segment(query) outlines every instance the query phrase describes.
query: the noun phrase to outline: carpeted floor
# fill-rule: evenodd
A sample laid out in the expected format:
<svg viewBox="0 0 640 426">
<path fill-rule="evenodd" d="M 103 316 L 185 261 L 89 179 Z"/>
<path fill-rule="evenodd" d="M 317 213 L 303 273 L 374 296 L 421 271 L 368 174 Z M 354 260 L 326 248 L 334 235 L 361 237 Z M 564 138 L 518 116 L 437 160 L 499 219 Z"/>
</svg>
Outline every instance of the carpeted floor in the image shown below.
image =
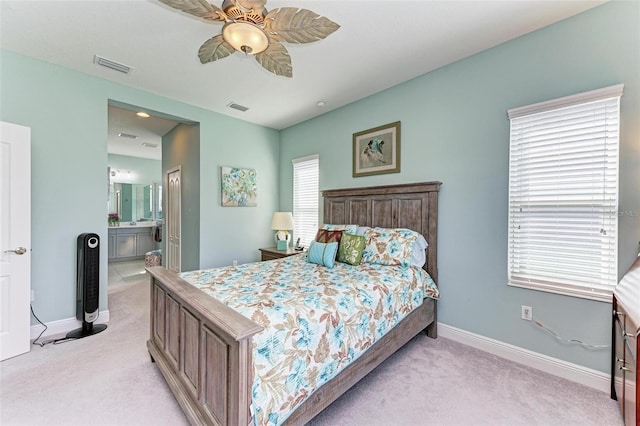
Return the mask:
<svg viewBox="0 0 640 426">
<path fill-rule="evenodd" d="M 414 339 L 311 422 L 314 426 L 329 425 L 623 425 L 617 406 L 606 394 L 497 357 L 444 338 L 430 339 L 422 335 Z M 108 329 L 98 335 L 57 345 L 33 346 L 31 352 L 0 363 L 0 425 L 187 425 L 186 420 L 157 369 L 150 361 L 145 344 L 148 334 L 148 281 L 144 275 L 142 262 L 123 262 L 109 267 L 109 299 L 110 321 Z"/>
</svg>

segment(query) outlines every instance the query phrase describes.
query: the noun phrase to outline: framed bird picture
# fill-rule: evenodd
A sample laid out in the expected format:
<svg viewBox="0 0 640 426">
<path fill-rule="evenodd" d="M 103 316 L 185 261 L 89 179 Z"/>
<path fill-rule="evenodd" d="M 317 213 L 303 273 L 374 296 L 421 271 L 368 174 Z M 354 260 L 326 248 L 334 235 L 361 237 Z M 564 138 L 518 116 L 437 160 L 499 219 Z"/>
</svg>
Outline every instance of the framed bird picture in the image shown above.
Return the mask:
<svg viewBox="0 0 640 426">
<path fill-rule="evenodd" d="M 353 134 L 353 177 L 400 172 L 400 121 L 399 121 L 359 132 Z"/>
</svg>

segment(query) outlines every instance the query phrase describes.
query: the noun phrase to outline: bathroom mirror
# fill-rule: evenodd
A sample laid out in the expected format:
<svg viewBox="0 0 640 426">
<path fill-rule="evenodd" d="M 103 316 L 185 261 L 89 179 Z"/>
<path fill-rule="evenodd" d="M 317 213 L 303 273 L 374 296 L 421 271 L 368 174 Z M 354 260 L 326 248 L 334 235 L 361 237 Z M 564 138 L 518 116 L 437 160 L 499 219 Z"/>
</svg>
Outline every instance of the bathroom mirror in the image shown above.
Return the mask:
<svg viewBox="0 0 640 426">
<path fill-rule="evenodd" d="M 117 213 L 121 222 L 138 222 L 160 220 L 162 219 L 162 188 L 160 184 L 156 182 L 148 184 L 136 184 L 115 182 L 110 184 L 109 201 L 109 213 Z"/>
</svg>

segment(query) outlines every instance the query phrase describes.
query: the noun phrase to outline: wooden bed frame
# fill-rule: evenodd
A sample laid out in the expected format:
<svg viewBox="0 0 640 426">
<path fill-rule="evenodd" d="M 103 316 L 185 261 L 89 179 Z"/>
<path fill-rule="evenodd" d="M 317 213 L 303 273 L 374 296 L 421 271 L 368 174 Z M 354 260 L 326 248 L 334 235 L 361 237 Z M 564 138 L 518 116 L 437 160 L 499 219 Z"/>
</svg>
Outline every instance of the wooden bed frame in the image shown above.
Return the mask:
<svg viewBox="0 0 640 426">
<path fill-rule="evenodd" d="M 163 267 L 147 268 L 151 278 L 150 339 L 146 342 L 149 352 L 191 424 L 249 425 L 252 420 L 250 412 L 252 378 L 252 336 L 261 331 L 262 327 L 197 289 Z M 324 203 L 324 223 L 344 224 L 352 223 L 364 226 L 396 227 L 409 228 L 422 233 L 428 241 L 426 269 L 437 283 L 437 207 L 440 182 L 419 183 L 323 191 Z M 294 411 L 284 424 L 305 424 L 421 331 L 425 330 L 430 337 L 436 338 L 436 300 L 426 298 L 423 305 L 412 312 L 379 341 L 333 379 L 322 386 Z"/>
</svg>

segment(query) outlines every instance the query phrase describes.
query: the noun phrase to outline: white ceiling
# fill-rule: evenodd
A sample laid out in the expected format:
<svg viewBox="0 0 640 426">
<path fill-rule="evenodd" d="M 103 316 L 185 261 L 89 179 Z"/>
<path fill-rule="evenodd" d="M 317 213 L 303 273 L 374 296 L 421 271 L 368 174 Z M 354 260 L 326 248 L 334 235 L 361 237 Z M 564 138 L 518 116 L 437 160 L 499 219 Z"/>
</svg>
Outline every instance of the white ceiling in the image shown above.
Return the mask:
<svg viewBox="0 0 640 426">
<path fill-rule="evenodd" d="M 137 116 L 135 111 L 109 105 L 108 110 L 108 152 L 111 154 L 147 158 L 157 160 L 161 160 L 162 148 L 162 137 L 175 127 L 178 122 L 163 118 L 152 116 L 145 118 Z"/>
<path fill-rule="evenodd" d="M 294 1 L 271 0 L 267 4 L 268 9 L 283 7 L 304 7 L 337 22 L 342 27 L 324 40 L 304 45 L 285 44 L 292 58 L 293 79 L 278 77 L 263 69 L 253 58 L 237 53 L 216 62 L 202 65 L 196 55 L 201 44 L 221 31 L 222 24 L 206 22 L 152 0 L 82 0 L 14 1 L 0 0 L 0 48 L 6 49 L 126 85 L 139 88 L 223 114 L 276 129 L 282 129 L 339 107 L 604 3 L 600 0 L 594 1 L 505 0 L 497 1 L 376 1 L 354 0 Z M 126 75 L 94 64 L 94 54 L 134 67 L 133 73 Z M 134 125 L 151 122 L 138 120 L 128 123 L 131 127 L 111 128 L 112 120 L 110 116 L 110 132 L 143 133 Z M 231 101 L 249 107 L 248 111 L 242 112 L 226 107 Z M 123 126 L 127 118 L 119 114 L 112 121 Z M 323 109 L 315 105 L 321 100 L 327 103 Z"/>
</svg>

